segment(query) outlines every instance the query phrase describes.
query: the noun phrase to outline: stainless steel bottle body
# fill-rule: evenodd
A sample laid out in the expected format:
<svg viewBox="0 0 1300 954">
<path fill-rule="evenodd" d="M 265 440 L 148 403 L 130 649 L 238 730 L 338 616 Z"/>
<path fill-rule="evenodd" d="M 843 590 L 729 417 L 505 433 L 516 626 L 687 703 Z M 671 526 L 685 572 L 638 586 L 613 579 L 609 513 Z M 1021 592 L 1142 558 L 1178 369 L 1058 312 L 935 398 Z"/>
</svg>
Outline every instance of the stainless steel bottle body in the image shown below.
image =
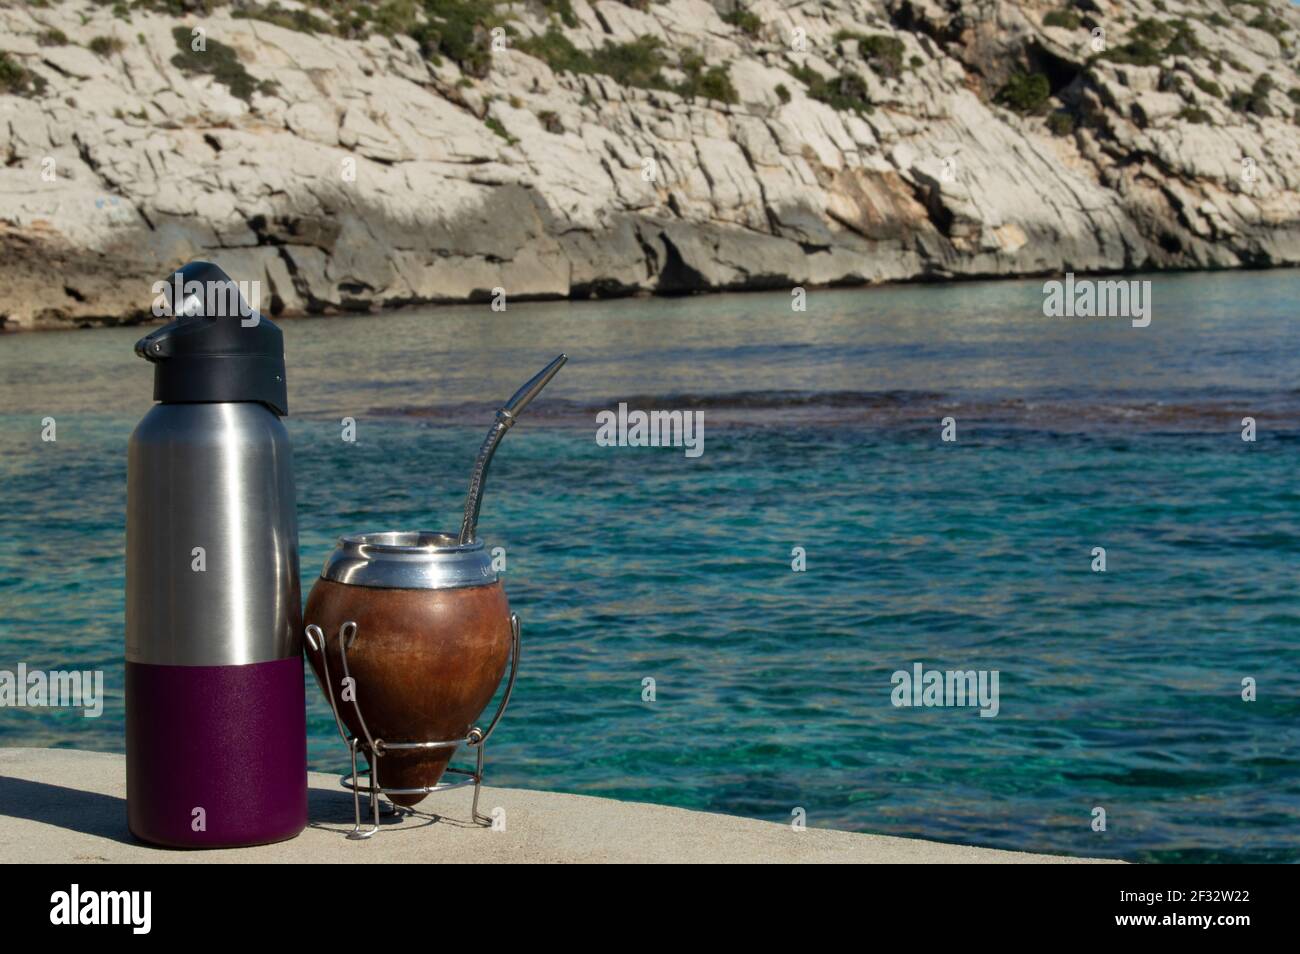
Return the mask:
<svg viewBox="0 0 1300 954">
<path fill-rule="evenodd" d="M 149 841 L 184 847 L 255 844 L 294 836 L 306 823 L 305 706 L 301 652 L 301 611 L 294 484 L 289 436 L 279 418 L 261 402 L 159 403 L 142 420 L 129 441 L 126 620 L 128 807 L 132 832 Z"/>
<path fill-rule="evenodd" d="M 128 660 L 160 665 L 239 665 L 292 657 L 301 653 L 301 609 L 294 482 L 289 437 L 280 419 L 260 403 L 155 404 L 136 428 L 129 447 L 126 616 Z"/>
</svg>

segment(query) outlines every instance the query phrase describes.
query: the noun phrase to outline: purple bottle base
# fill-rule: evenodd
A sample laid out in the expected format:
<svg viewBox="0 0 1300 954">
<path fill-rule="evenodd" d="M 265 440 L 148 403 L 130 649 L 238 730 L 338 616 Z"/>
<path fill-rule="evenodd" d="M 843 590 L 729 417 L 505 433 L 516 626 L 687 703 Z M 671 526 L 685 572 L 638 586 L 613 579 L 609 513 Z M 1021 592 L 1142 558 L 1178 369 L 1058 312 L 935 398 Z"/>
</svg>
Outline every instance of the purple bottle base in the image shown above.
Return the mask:
<svg viewBox="0 0 1300 954">
<path fill-rule="evenodd" d="M 238 666 L 182 666 L 126 662 L 126 728 L 128 821 L 131 832 L 142 840 L 169 847 L 200 848 L 247 846 L 285 840 L 298 835 L 307 824 L 307 782 L 304 674 L 300 657 Z M 195 808 L 204 810 L 205 830 L 194 831 Z"/>
</svg>

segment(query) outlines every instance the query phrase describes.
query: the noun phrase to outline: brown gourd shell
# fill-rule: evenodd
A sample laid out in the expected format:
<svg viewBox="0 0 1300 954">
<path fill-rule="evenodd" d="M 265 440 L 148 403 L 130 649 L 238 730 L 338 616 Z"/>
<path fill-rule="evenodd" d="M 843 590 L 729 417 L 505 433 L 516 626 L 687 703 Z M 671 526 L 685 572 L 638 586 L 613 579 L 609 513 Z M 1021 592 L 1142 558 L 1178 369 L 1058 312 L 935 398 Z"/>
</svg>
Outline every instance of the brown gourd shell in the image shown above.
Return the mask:
<svg viewBox="0 0 1300 954">
<path fill-rule="evenodd" d="M 508 602 L 501 582 L 441 589 L 399 589 L 348 584 L 322 578 L 313 585 L 304 614 L 305 624 L 318 626 L 323 633 L 333 696 L 343 723 L 359 741 L 383 788 L 421 788 L 437 785 L 456 749 L 386 750 L 377 758 L 370 750 L 354 704 L 343 700 L 344 674 L 339 632 L 345 622 L 356 622 L 357 632 L 347 650 L 348 671 L 355 681 L 355 695 L 371 737 L 386 742 L 462 741 L 488 705 L 501 681 L 509 659 L 512 635 Z M 321 652 L 307 648 L 308 659 L 324 691 L 325 672 L 321 664 Z M 395 804 L 411 807 L 425 798 L 424 794 L 386 796 Z"/>
</svg>

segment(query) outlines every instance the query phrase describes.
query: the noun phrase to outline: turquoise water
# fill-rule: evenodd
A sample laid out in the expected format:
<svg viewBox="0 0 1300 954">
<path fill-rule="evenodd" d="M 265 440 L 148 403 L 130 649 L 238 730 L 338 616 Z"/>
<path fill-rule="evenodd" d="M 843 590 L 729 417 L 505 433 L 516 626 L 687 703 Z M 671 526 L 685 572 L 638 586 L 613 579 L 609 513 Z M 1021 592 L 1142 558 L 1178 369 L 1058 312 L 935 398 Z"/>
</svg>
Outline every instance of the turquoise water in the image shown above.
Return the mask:
<svg viewBox="0 0 1300 954">
<path fill-rule="evenodd" d="M 1300 860 L 1300 545 L 1300 360 L 1293 332 L 1300 273 L 1154 276 L 1153 324 L 1043 318 L 1039 281 L 811 292 L 807 313 L 792 313 L 786 294 L 591 303 L 513 303 L 503 315 L 484 306 L 285 322 L 305 586 L 339 533 L 394 528 L 453 529 L 472 458 L 496 404 L 559 350 L 572 360 L 497 455 L 479 529 L 490 544 L 507 548 L 507 589 L 524 622 L 525 655 L 515 698 L 489 749 L 492 782 L 652 801 L 785 821 L 801 807 L 809 824 L 1014 848 L 1151 860 Z M 0 744 L 122 749 L 122 545 L 126 438 L 150 402 L 150 370 L 131 353 L 138 329 L 0 336 L 0 668 L 103 668 L 110 697 L 100 720 L 64 710 L 0 710 Z M 617 405 L 704 410 L 705 452 L 696 460 L 673 448 L 608 448 L 595 445 L 595 411 Z M 931 668 L 1000 670 L 1000 714 L 986 719 L 970 708 L 895 708 L 890 674 L 919 662 Z M 314 683 L 309 688 L 312 767 L 341 772 L 345 755 Z M 358 419 L 358 443 L 340 441 L 341 417 Z M 940 442 L 940 418 L 956 418 L 958 442 Z M 1258 680 L 1258 702 L 1240 701 L 1242 677 Z M 1256 443 L 1239 439 L 1244 415 L 1258 419 Z M 44 416 L 57 419 L 57 443 L 39 441 Z M 1107 573 L 1090 572 L 1094 546 L 1106 547 Z M 791 572 L 792 547 L 807 549 L 807 572 Z M 1107 809 L 1107 832 L 1090 830 L 1095 806 Z M 656 701 L 642 702 L 644 678 L 655 679 Z"/>
</svg>

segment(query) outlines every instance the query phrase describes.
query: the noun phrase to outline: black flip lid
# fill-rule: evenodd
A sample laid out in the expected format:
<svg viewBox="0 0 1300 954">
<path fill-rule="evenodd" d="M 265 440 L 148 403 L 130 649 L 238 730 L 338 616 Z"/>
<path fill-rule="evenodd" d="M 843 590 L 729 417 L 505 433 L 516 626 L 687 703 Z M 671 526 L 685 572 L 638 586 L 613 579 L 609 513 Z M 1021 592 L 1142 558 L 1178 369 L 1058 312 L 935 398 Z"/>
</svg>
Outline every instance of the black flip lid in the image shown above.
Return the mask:
<svg viewBox="0 0 1300 954">
<path fill-rule="evenodd" d="M 136 342 L 135 352 L 155 364 L 154 400 L 169 403 L 261 402 L 280 416 L 287 414 L 287 391 L 282 332 L 275 324 L 249 307 L 235 283 L 215 264 L 193 261 L 169 278 L 166 294 L 174 320 Z"/>
</svg>

